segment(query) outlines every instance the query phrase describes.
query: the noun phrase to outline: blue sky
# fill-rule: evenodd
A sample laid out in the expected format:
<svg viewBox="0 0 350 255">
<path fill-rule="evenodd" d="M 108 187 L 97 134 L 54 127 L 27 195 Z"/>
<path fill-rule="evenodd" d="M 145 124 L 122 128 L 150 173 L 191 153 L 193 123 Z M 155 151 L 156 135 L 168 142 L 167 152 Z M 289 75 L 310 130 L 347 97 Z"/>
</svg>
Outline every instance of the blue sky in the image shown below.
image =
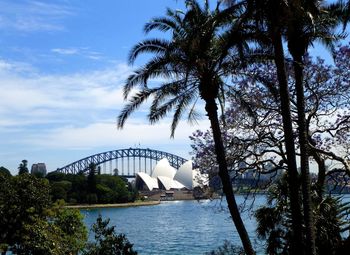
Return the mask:
<svg viewBox="0 0 350 255">
<path fill-rule="evenodd" d="M 169 119 L 164 120 L 158 125 L 150 126 L 145 119 L 146 106 L 130 118 L 124 130 L 116 130 L 116 118 L 123 104 L 121 86 L 133 67 L 127 66 L 127 55 L 132 46 L 145 37 L 142 29 L 144 24 L 153 17 L 163 15 L 166 7 L 182 8 L 182 1 L 168 0 L 139 0 L 117 1 L 113 0 L 97 1 L 93 0 L 77 1 L 61 0 L 41 1 L 25 0 L 27 1 L 1 0 L 0 5 L 0 87 L 1 91 L 0 110 L 0 164 L 15 173 L 21 160 L 27 159 L 30 167 L 32 163 L 45 162 L 50 171 L 86 156 L 109 150 L 138 146 L 163 150 L 189 158 L 190 145 L 188 137 L 196 127 L 190 126 L 186 122 L 181 123 L 174 139 L 170 139 Z M 204 118 L 200 126 L 209 127 L 207 122 Z"/>
<path fill-rule="evenodd" d="M 205 117 L 199 122 L 200 126 L 190 126 L 185 121 L 181 122 L 174 139 L 170 139 L 170 120 L 166 119 L 157 125 L 150 126 L 145 118 L 147 106 L 140 109 L 127 123 L 124 130 L 116 130 L 116 118 L 124 103 L 122 96 L 122 85 L 133 67 L 127 66 L 127 55 L 132 46 L 145 37 L 142 29 L 144 24 L 153 17 L 164 15 L 166 7 L 183 9 L 183 1 L 169 0 L 129 0 L 125 1 L 107 0 L 102 1 L 90 0 L 79 1 L 67 0 L 0 0 L 0 165 L 9 169 L 15 174 L 21 159 L 27 159 L 30 167 L 32 163 L 45 162 L 49 172 L 81 158 L 100 152 L 137 146 L 162 150 L 189 158 L 190 146 L 188 136 L 197 128 L 205 129 L 210 126 Z M 323 50 L 315 49 L 320 54 Z"/>
</svg>

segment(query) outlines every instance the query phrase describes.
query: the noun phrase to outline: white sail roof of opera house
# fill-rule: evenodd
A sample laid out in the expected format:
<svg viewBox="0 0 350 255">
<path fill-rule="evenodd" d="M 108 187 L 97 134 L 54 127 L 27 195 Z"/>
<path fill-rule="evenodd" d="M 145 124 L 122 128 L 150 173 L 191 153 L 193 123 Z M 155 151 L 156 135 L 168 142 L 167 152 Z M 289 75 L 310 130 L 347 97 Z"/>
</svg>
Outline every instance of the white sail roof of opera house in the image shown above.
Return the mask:
<svg viewBox="0 0 350 255">
<path fill-rule="evenodd" d="M 183 184 L 186 188 L 191 189 L 192 189 L 197 186 L 203 185 L 207 185 L 208 183 L 208 176 L 200 173 L 199 169 L 192 169 L 192 164 L 194 163 L 190 160 L 181 165 L 179 169 L 176 173 L 174 177 L 174 179 Z"/>
<path fill-rule="evenodd" d="M 206 176 L 202 175 L 201 174 L 198 169 L 192 170 L 192 161 L 187 161 L 177 170 L 171 166 L 166 158 L 162 158 L 156 165 L 153 170 L 152 176 L 150 176 L 146 173 L 142 172 L 136 174 L 136 183 L 140 183 L 140 179 L 149 190 L 163 188 L 167 190 L 174 189 L 181 189 L 186 188 L 190 190 L 199 185 L 207 183 Z"/>
<path fill-rule="evenodd" d="M 166 158 L 164 158 L 157 162 L 157 163 L 153 170 L 152 177 L 152 178 L 156 178 L 159 176 L 163 176 L 173 179 L 176 173 L 176 169 L 172 167 Z"/>
<path fill-rule="evenodd" d="M 157 189 L 159 188 L 157 179 L 155 178 L 153 178 L 146 173 L 142 172 L 140 172 L 136 174 L 136 182 L 138 178 L 141 178 L 142 180 L 145 184 L 149 190 Z"/>
<path fill-rule="evenodd" d="M 164 176 L 158 176 L 158 180 L 159 180 L 166 190 L 175 189 L 181 189 L 185 187 L 184 185 L 177 181 Z"/>
<path fill-rule="evenodd" d="M 180 166 L 174 177 L 174 180 L 176 180 L 181 183 L 186 187 L 189 189 L 192 189 L 193 187 L 193 180 L 192 161 L 190 160 Z"/>
</svg>

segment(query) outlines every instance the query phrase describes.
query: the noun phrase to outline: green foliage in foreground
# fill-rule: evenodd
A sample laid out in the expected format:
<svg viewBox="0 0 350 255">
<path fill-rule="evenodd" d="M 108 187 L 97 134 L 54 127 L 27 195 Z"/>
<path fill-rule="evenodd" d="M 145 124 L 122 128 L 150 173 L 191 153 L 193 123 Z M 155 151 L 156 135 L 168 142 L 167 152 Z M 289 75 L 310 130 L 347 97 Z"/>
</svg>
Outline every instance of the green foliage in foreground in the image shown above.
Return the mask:
<svg viewBox="0 0 350 255">
<path fill-rule="evenodd" d="M 115 227 L 108 227 L 109 219 L 103 221 L 100 215 L 91 230 L 95 233 L 95 243 L 87 243 L 87 230 L 83 222 L 83 216 L 78 210 L 65 208 L 63 200 L 60 200 L 53 204 L 50 198 L 49 183 L 47 179 L 38 178 L 32 175 L 25 173 L 13 177 L 0 171 L 0 254 L 6 254 L 7 250 L 20 255 L 56 255 L 77 254 L 82 253 L 86 255 L 96 255 L 100 254 L 113 255 L 131 255 L 138 254 L 131 248 L 133 246 L 123 234 L 116 234 Z M 64 183 L 68 187 L 71 185 Z"/>
<path fill-rule="evenodd" d="M 234 245 L 228 241 L 226 240 L 225 240 L 223 245 L 218 247 L 218 248 L 207 253 L 204 255 L 244 255 L 245 253 L 243 249 L 241 247 Z"/>
<path fill-rule="evenodd" d="M 100 175 L 96 175 L 92 172 L 87 176 L 81 173 L 79 174 L 65 174 L 56 172 L 52 172 L 45 177 L 50 181 L 51 191 L 52 200 L 62 199 L 69 203 L 88 203 L 90 204 L 99 203 L 103 204 L 108 203 L 123 203 L 135 201 L 137 194 L 126 181 L 119 177 L 105 174 Z"/>
<path fill-rule="evenodd" d="M 133 245 L 130 243 L 124 234 L 116 234 L 114 226 L 108 228 L 109 220 L 102 220 L 101 214 L 97 219 L 95 224 L 92 225 L 92 230 L 95 234 L 95 242 L 87 244 L 87 248 L 82 255 L 135 255 L 138 253 L 132 249 Z"/>
<path fill-rule="evenodd" d="M 291 254 L 291 214 L 290 202 L 288 196 L 288 188 L 285 177 L 269 189 L 267 196 L 267 205 L 262 207 L 257 210 L 255 215 L 258 225 L 257 229 L 258 237 L 266 241 L 266 254 Z M 342 250 L 347 250 L 350 242 L 350 238 L 345 239 L 341 234 L 350 229 L 350 222 L 346 217 L 350 211 L 350 207 L 349 203 L 343 203 L 341 198 L 332 196 L 325 196 L 321 198 L 315 194 L 312 198 L 313 208 L 316 230 L 316 247 L 318 255 L 339 255 L 344 254 Z"/>
<path fill-rule="evenodd" d="M 6 252 L 8 249 L 17 254 L 34 254 L 38 255 L 45 254 L 51 255 L 76 254 L 84 248 L 87 238 L 87 231 L 84 225 L 82 216 L 79 211 L 64 208 L 62 203 L 51 204 L 48 181 L 44 179 L 40 179 L 26 173 L 13 177 L 0 174 L 0 252 Z"/>
</svg>

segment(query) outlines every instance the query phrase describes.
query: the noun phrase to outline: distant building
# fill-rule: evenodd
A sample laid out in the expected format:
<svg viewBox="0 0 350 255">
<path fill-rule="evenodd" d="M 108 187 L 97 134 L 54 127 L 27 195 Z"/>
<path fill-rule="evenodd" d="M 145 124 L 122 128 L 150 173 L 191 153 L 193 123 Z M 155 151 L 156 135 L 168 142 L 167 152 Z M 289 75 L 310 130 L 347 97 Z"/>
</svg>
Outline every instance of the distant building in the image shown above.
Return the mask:
<svg viewBox="0 0 350 255">
<path fill-rule="evenodd" d="M 191 190 L 198 186 L 207 184 L 207 176 L 200 173 L 198 169 L 192 169 L 192 160 L 186 162 L 177 170 L 171 166 L 166 158 L 162 158 L 157 164 L 154 168 L 151 176 L 146 173 L 142 172 L 137 173 L 135 182 L 136 186 L 139 190 L 146 190 L 150 191 L 155 190 L 184 190 L 182 189 Z M 173 193 L 171 192 L 166 193 L 168 199 Z"/>
<path fill-rule="evenodd" d="M 31 174 L 35 175 L 36 174 L 42 174 L 40 175 L 45 176 L 47 172 L 46 166 L 45 163 L 36 163 L 38 164 L 33 164 L 31 168 Z"/>
</svg>

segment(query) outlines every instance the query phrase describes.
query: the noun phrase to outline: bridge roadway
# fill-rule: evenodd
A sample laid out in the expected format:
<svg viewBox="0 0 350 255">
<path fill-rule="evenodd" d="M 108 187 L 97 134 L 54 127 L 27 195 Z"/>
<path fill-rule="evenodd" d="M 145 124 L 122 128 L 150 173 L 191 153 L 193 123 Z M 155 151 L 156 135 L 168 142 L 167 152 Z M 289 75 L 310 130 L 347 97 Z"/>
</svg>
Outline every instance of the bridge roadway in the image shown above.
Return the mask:
<svg viewBox="0 0 350 255">
<path fill-rule="evenodd" d="M 147 149 L 137 148 L 129 148 L 127 149 L 121 149 L 99 153 L 84 158 L 57 169 L 58 172 L 76 174 L 80 172 L 88 172 L 90 164 L 94 164 L 99 167 L 101 174 L 115 174 L 124 177 L 131 178 L 135 176 L 137 172 L 146 172 L 150 174 L 152 173 L 153 168 L 158 161 L 166 157 L 171 166 L 177 169 L 188 160 L 170 153 L 146 148 Z M 109 172 L 106 165 L 109 161 Z"/>
</svg>

